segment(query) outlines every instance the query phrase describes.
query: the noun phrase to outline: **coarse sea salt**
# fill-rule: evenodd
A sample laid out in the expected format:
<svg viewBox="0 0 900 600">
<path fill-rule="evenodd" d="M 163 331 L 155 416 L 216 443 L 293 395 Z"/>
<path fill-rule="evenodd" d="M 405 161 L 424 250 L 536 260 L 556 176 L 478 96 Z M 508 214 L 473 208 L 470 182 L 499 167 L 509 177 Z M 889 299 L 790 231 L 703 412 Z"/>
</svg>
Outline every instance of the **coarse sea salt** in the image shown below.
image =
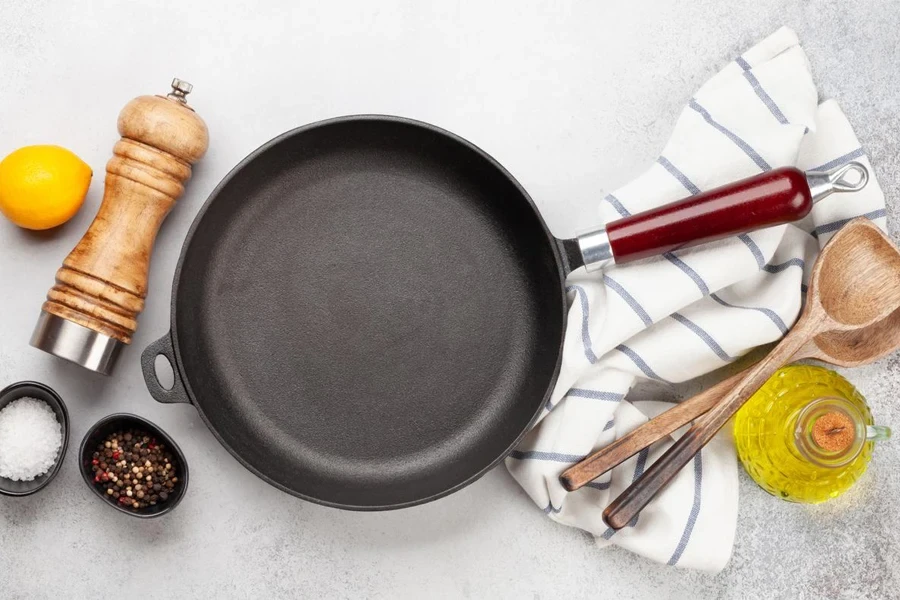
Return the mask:
<svg viewBox="0 0 900 600">
<path fill-rule="evenodd" d="M 30 481 L 47 472 L 55 463 L 62 441 L 61 427 L 53 410 L 42 400 L 29 397 L 23 397 L 12 402 L 0 411 L 0 476 L 16 481 Z"/>
</svg>

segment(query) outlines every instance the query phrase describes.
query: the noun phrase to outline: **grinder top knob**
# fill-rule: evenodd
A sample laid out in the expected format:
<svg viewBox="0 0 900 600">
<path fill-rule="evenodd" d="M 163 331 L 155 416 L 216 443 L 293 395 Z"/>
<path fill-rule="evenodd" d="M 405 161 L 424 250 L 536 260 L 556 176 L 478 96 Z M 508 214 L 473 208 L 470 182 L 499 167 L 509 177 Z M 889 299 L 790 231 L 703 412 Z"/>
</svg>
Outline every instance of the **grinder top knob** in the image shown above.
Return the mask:
<svg viewBox="0 0 900 600">
<path fill-rule="evenodd" d="M 180 102 L 186 105 L 186 95 L 190 93 L 193 87 L 190 83 L 174 77 L 171 86 L 173 89 L 167 96 L 167 97 Z"/>
</svg>

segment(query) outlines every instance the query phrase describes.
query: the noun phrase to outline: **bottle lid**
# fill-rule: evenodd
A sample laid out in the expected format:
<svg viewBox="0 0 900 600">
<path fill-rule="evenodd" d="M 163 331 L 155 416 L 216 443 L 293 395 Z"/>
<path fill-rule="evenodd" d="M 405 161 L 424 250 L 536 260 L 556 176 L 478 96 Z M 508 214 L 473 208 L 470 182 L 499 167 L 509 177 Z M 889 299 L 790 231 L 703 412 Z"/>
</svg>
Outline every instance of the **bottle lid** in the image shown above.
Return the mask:
<svg viewBox="0 0 900 600">
<path fill-rule="evenodd" d="M 797 418 L 794 438 L 796 447 L 802 457 L 819 466 L 832 468 L 846 465 L 853 461 L 860 453 L 866 440 L 866 422 L 864 417 L 856 406 L 845 398 L 837 397 L 822 397 L 812 401 L 801 410 Z"/>
<path fill-rule="evenodd" d="M 832 410 L 821 415 L 813 422 L 811 434 L 814 443 L 827 452 L 843 452 L 853 445 L 856 435 L 856 428 L 854 423 L 846 413 L 836 410 Z"/>
</svg>

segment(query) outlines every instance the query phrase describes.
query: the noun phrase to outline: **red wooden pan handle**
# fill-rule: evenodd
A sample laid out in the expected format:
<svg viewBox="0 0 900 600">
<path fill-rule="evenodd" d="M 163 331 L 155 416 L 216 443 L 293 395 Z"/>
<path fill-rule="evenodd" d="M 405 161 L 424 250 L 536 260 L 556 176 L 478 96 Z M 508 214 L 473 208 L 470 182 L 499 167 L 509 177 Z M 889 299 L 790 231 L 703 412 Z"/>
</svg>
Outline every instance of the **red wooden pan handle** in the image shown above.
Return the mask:
<svg viewBox="0 0 900 600">
<path fill-rule="evenodd" d="M 794 167 L 785 167 L 701 193 L 681 201 L 612 222 L 607 226 L 606 231 L 615 260 L 619 264 L 731 236 L 737 234 L 797 220 L 806 216 L 812 208 L 813 200 L 805 174 Z"/>
</svg>

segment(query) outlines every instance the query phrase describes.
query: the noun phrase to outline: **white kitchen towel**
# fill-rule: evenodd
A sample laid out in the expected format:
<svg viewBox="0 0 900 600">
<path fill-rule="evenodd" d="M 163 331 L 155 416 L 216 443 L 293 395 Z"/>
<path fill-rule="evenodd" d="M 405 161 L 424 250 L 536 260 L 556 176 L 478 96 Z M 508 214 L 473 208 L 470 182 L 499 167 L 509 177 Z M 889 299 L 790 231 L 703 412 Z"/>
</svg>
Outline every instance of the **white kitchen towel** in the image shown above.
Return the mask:
<svg viewBox="0 0 900 600">
<path fill-rule="evenodd" d="M 884 227 L 884 196 L 873 174 L 863 192 L 834 194 L 816 205 L 804 221 L 746 234 L 717 243 L 595 273 L 577 270 L 568 277 L 569 312 L 560 377 L 538 424 L 506 461 L 507 467 L 537 505 L 555 521 L 592 532 L 600 545 L 615 544 L 662 563 L 717 572 L 726 565 L 732 553 L 738 506 L 737 466 L 730 432 L 725 429 L 631 525 L 615 533 L 601 519 L 602 510 L 672 443 L 657 444 L 577 492 L 568 493 L 557 480 L 561 471 L 659 412 L 659 403 L 641 402 L 639 397 L 625 396 L 636 381 L 682 382 L 723 366 L 757 346 L 783 337 L 799 314 L 811 267 L 822 245 L 847 221 L 862 214 Z M 640 177 L 597 202 L 606 222 L 781 166 L 795 165 L 804 170 L 827 170 L 855 159 L 872 168 L 845 117 L 835 101 L 818 102 L 807 59 L 794 32 L 784 27 L 726 66 L 690 99 L 659 159 Z M 597 216 L 585 217 L 585 225 L 596 225 Z"/>
</svg>

